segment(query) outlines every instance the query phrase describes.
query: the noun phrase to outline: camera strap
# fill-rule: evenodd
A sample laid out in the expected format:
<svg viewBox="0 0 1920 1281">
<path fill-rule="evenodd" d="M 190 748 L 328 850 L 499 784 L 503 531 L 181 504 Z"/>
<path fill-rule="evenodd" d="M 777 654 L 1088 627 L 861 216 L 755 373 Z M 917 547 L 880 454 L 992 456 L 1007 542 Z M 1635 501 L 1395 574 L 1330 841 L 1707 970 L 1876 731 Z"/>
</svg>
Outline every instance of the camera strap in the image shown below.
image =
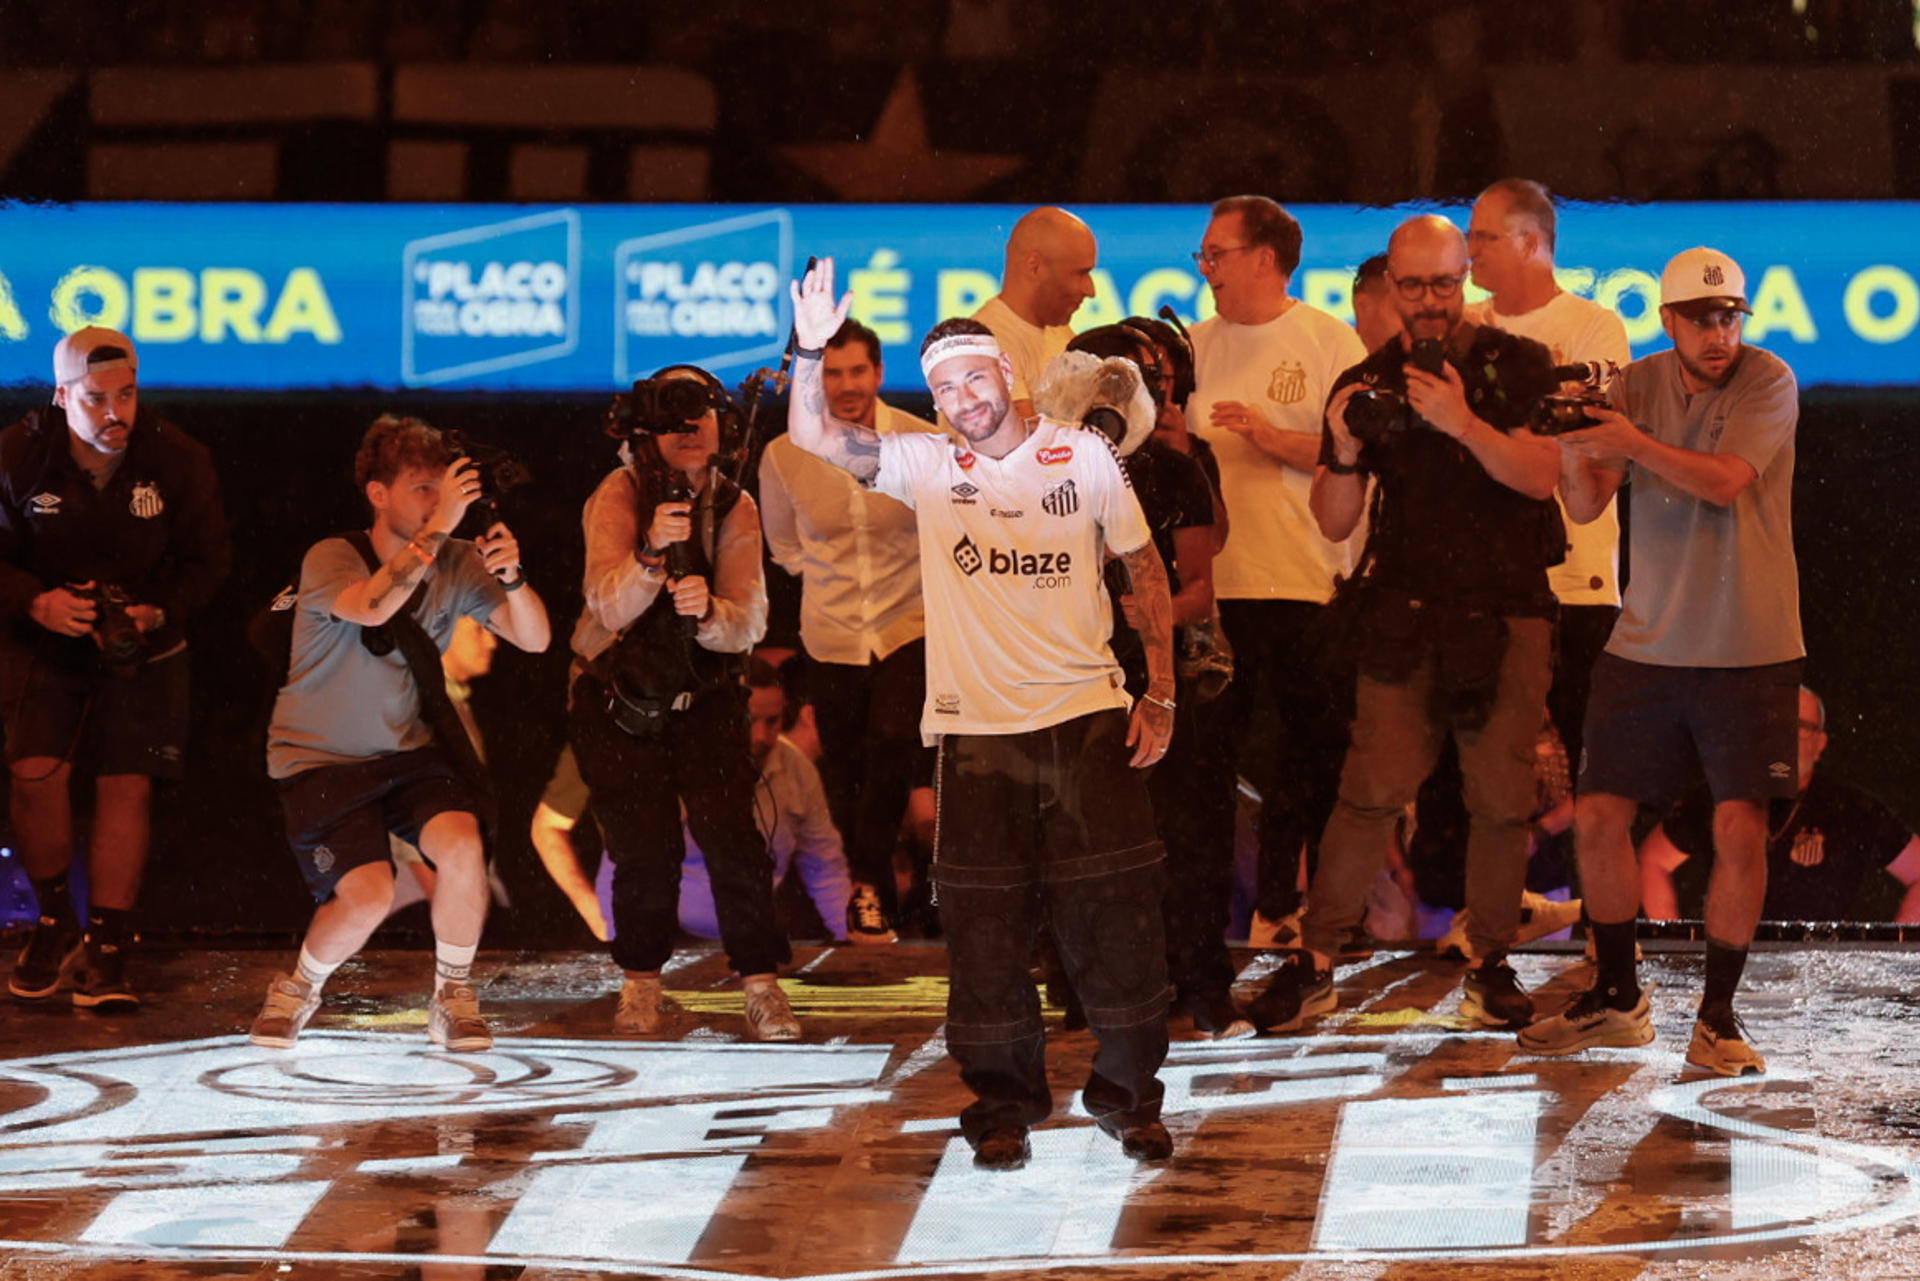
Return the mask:
<svg viewBox="0 0 1920 1281">
<path fill-rule="evenodd" d="M 478 820 L 490 837 L 498 819 L 490 775 L 446 687 L 446 680 L 439 649 L 416 616 L 428 586 L 424 578 L 400 610 L 383 627 L 400 651 L 416 684 L 424 720 L 457 776 L 474 792 Z M 377 572 L 381 564 L 367 532 L 355 529 L 344 536 L 364 558 L 370 572 Z"/>
</svg>

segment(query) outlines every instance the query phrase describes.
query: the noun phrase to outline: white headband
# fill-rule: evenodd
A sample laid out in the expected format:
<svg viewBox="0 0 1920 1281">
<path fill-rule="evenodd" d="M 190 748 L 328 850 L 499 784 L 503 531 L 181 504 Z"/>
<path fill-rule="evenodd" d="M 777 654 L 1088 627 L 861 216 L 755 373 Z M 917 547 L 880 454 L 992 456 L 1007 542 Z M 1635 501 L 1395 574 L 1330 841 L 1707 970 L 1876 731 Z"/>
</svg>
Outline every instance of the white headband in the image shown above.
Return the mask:
<svg viewBox="0 0 1920 1281">
<path fill-rule="evenodd" d="M 921 366 L 924 376 L 931 381 L 933 369 L 941 363 L 956 356 L 982 355 L 998 361 L 1003 357 L 1003 351 L 991 334 L 964 332 L 946 336 L 934 342 L 921 354 Z"/>
</svg>

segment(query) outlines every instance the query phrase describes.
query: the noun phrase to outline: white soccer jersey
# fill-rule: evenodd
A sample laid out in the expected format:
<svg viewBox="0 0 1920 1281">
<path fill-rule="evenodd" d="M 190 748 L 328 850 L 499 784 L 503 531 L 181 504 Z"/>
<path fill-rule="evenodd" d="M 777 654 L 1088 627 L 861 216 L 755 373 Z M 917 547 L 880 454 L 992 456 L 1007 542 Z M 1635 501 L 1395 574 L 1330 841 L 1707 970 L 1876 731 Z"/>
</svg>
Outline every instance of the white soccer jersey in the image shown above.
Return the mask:
<svg viewBox="0 0 1920 1281">
<path fill-rule="evenodd" d="M 988 458 L 946 438 L 919 433 L 883 436 L 875 488 L 916 508 L 927 628 L 927 695 L 921 726 L 928 744 L 943 734 L 1006 734 L 1037 730 L 1094 712 L 1130 706 L 1110 647 L 1111 605 L 1102 577 L 1103 551 L 1126 554 L 1150 543 L 1150 531 L 1110 443 L 1103 435 L 1043 418 L 1031 436 L 1003 459 Z"/>
</svg>

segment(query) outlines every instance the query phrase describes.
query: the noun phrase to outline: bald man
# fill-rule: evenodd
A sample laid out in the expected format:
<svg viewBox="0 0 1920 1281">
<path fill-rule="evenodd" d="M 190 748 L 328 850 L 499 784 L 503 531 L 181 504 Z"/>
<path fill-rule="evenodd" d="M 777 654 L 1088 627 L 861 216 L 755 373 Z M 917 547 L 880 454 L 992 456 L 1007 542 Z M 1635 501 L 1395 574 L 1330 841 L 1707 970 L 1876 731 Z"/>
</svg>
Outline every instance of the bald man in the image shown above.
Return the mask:
<svg viewBox="0 0 1920 1281">
<path fill-rule="evenodd" d="M 1074 333 L 1069 324 L 1082 303 L 1096 294 L 1092 276 L 1097 263 L 1097 243 L 1089 227 L 1074 214 L 1056 207 L 1039 207 L 1028 212 L 1015 222 L 1008 240 L 1001 292 L 978 309 L 973 318 L 986 325 L 1013 364 L 1012 404 L 1023 419 L 1035 415 L 1029 391 L 1048 362 L 1063 352 Z"/>
<path fill-rule="evenodd" d="M 1534 791 L 1533 746 L 1544 720 L 1555 602 L 1546 571 L 1563 555 L 1565 532 L 1552 498 L 1560 473 L 1559 448 L 1525 427 L 1535 400 L 1554 389 L 1550 356 L 1540 343 L 1463 321 L 1466 239 L 1446 218 L 1426 214 L 1402 222 L 1389 244 L 1387 275 L 1403 333 L 1335 380 L 1309 503 L 1324 535 L 1338 542 L 1356 529 L 1366 508 L 1369 476 L 1379 484 L 1373 519 L 1354 579 L 1357 625 L 1347 639 L 1357 667 L 1351 741 L 1300 927 L 1303 947 L 1284 962 L 1246 1012 L 1258 1026 L 1285 1031 L 1336 1008 L 1331 962 L 1340 942 L 1360 923 L 1397 822 L 1450 735 L 1458 749 L 1470 817 L 1466 893 L 1476 960 L 1466 977 L 1462 1013 L 1484 1026 L 1524 1026 L 1533 1016 L 1532 1002 L 1503 958 L 1518 929 Z M 1370 391 L 1403 399 L 1407 413 L 1387 427 L 1382 406 L 1361 404 Z"/>
</svg>

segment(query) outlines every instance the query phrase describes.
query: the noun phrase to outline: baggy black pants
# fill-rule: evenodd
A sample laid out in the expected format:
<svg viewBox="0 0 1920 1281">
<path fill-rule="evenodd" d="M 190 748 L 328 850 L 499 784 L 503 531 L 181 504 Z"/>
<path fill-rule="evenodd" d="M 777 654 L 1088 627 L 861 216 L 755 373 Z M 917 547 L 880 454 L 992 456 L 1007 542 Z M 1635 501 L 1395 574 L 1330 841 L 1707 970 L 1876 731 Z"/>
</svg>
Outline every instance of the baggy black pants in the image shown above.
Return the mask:
<svg viewBox="0 0 1920 1281">
<path fill-rule="evenodd" d="M 1168 989 L 1161 917 L 1163 858 L 1142 773 L 1128 766 L 1127 714 L 1110 709 L 1037 731 L 1005 735 L 953 735 L 942 738 L 939 763 L 940 813 L 934 876 L 950 960 L 947 1042 L 975 1099 L 961 1114 L 962 1130 L 971 1143 L 998 1126 L 1036 1124 L 1052 1112 L 1038 994 L 1026 964 L 1044 916 L 1099 1046 L 1082 1095 L 1088 1112 L 1110 1133 L 1157 1119 L 1164 1090 L 1156 1074 L 1167 1052 Z"/>
</svg>

